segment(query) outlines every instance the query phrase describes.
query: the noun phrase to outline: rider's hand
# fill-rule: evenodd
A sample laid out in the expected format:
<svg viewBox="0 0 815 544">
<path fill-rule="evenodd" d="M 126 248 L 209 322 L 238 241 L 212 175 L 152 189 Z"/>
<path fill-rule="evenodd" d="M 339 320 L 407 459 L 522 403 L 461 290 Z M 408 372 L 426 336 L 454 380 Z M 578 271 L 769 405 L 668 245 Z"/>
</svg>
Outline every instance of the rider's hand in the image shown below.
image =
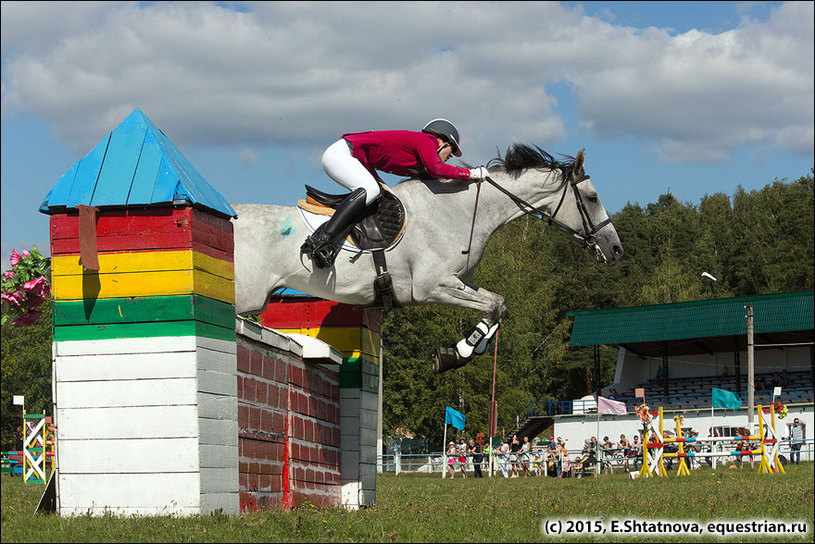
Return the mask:
<svg viewBox="0 0 815 544">
<path fill-rule="evenodd" d="M 489 176 L 489 172 L 485 166 L 480 166 L 470 170 L 470 179 L 474 181 L 477 180 L 482 180 Z"/>
</svg>

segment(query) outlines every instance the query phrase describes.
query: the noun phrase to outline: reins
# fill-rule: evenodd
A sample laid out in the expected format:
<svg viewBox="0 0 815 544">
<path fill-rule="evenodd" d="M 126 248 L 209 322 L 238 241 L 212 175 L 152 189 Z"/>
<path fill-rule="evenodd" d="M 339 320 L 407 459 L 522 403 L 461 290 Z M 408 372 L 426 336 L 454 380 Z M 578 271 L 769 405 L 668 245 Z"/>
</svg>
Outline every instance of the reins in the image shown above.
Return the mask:
<svg viewBox="0 0 815 544">
<path fill-rule="evenodd" d="M 526 213 L 536 213 L 541 219 L 545 217 L 550 224 L 570 234 L 584 245 L 588 246 L 596 243 L 594 235 L 612 221 L 610 217 L 595 226 L 586 212 L 585 205 L 577 187 L 580 182 L 590 179 L 588 175 L 584 174 L 577 179 L 571 178 L 564 182 L 564 188 L 555 211 L 551 214 L 534 206 L 500 185 L 488 175 L 485 180 L 507 196 Z M 556 217 L 564 201 L 569 187 L 574 190 L 577 206 L 583 224 L 585 235 L 557 220 Z M 473 224 L 474 229 L 475 217 L 474 213 Z M 476 199 L 476 208 L 478 198 L 477 194 Z M 472 240 L 472 228 L 470 238 Z"/>
</svg>

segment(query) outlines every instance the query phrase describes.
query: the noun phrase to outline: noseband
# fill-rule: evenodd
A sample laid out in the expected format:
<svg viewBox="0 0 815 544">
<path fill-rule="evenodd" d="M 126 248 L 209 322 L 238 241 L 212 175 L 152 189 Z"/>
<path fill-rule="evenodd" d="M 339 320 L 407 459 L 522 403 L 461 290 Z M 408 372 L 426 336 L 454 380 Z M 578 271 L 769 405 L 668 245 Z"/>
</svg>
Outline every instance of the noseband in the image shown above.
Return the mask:
<svg viewBox="0 0 815 544">
<path fill-rule="evenodd" d="M 551 214 L 532 205 L 500 185 L 488 176 L 484 179 L 505 194 L 528 214 L 535 213 L 542 218 L 546 218 L 548 223 L 568 233 L 584 246 L 590 247 L 598 251 L 595 234 L 611 222 L 610 217 L 596 225 L 592 221 L 586 209 L 585 204 L 579 191 L 577 185 L 582 182 L 591 179 L 588 175 L 584 174 L 577 178 L 573 176 L 565 183 L 559 202 L 553 213 Z M 583 234 L 558 220 L 556 217 L 565 199 L 566 194 L 570 186 L 574 192 L 577 207 L 580 214 L 583 227 Z"/>
</svg>

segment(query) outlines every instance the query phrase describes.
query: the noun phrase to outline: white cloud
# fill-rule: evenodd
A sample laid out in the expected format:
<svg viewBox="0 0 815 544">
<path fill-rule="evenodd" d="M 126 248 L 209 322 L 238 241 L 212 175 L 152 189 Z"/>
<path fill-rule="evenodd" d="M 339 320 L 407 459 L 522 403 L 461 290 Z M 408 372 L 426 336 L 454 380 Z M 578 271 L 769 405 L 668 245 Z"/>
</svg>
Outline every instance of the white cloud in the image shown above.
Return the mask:
<svg viewBox="0 0 815 544">
<path fill-rule="evenodd" d="M 797 153 L 813 152 L 813 3 L 792 2 L 775 9 L 767 23 L 744 19 L 737 28 L 715 35 L 693 30 L 677 36 L 656 28 L 639 30 L 594 19 L 552 3 L 269 3 L 245 4 L 251 11 L 241 12 L 209 3 L 68 3 L 2 2 L 3 112 L 23 111 L 45 118 L 79 153 L 87 150 L 138 106 L 178 144 L 253 146 L 282 145 L 324 146 L 344 131 L 417 127 L 432 117 L 447 116 L 461 128 L 466 157 L 488 157 L 514 139 L 547 146 L 566 136 L 568 128 L 546 86 L 566 81 L 576 93 L 579 126 L 603 137 L 632 136 L 657 144 L 665 160 L 721 161 L 741 145 L 776 145 Z"/>
</svg>

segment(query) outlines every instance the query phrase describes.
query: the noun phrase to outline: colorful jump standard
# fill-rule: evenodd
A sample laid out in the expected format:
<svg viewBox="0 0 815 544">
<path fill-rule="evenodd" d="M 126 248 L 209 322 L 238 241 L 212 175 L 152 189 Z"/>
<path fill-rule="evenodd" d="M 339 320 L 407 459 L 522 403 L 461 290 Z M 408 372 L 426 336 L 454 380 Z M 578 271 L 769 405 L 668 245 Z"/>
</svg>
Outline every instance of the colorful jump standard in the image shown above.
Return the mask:
<svg viewBox="0 0 815 544">
<path fill-rule="evenodd" d="M 233 253 L 232 208 L 201 176 L 156 126 L 138 108 L 58 181 L 39 210 L 51 216 L 50 225 L 54 305 L 54 402 L 58 441 L 57 511 L 61 514 L 203 514 L 220 509 L 229 514 L 238 512 L 238 443 Z"/>
<path fill-rule="evenodd" d="M 774 411 L 758 405 L 757 410 L 760 434 L 753 436 L 711 437 L 705 438 L 683 437 L 680 423 L 676 422 L 676 438 L 663 438 L 663 407 L 658 408 L 658 433 L 651 422 L 647 425 L 643 442 L 643 464 L 639 477 L 667 476 L 664 465 L 664 458 L 676 458 L 680 460 L 677 476 L 690 475 L 685 459 L 695 457 L 733 457 L 749 455 L 760 455 L 758 473 L 769 474 L 786 473 L 778 457 L 779 441 L 777 437 Z M 684 445 L 690 443 L 740 442 L 738 441 L 758 441 L 759 449 L 723 452 L 684 452 Z M 678 445 L 679 451 L 674 453 L 664 453 L 664 445 L 674 443 Z M 649 436 L 658 439 L 651 442 Z M 766 419 L 768 414 L 770 419 Z"/>
</svg>

